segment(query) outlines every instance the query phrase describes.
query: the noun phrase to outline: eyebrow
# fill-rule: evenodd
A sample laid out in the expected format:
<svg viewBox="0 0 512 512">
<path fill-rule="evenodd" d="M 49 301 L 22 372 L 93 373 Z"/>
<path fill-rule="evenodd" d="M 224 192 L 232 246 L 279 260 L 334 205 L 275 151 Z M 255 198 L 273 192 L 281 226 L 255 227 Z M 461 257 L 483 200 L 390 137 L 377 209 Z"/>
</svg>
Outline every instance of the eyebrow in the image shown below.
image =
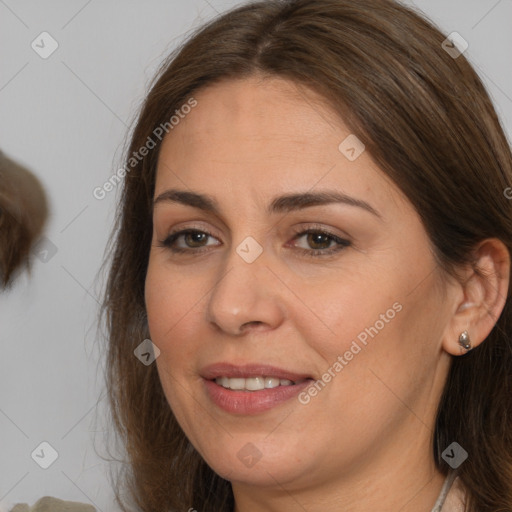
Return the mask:
<svg viewBox="0 0 512 512">
<path fill-rule="evenodd" d="M 365 201 L 337 191 L 323 191 L 319 192 L 311 192 L 287 194 L 276 197 L 272 200 L 267 209 L 267 214 L 273 214 L 289 212 L 309 207 L 336 203 L 340 203 L 363 209 L 369 212 L 380 219 L 382 219 L 381 215 L 375 208 Z M 196 208 L 220 216 L 220 209 L 216 200 L 210 195 L 174 189 L 170 189 L 165 191 L 156 198 L 153 203 L 153 207 L 162 202 L 172 202 Z"/>
</svg>

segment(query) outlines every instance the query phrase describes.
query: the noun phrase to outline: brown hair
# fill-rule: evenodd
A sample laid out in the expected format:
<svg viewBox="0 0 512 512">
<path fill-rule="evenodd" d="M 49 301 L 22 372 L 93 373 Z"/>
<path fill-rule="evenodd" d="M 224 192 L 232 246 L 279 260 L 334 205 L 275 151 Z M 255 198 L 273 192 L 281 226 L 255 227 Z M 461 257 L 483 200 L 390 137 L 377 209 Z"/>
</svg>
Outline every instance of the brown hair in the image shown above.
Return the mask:
<svg viewBox="0 0 512 512">
<path fill-rule="evenodd" d="M 48 214 L 48 210 L 45 193 L 38 179 L 27 169 L 8 157 L 0 151 L 0 288 L 5 288 L 11 285 L 18 271 L 30 264 L 30 250 L 37 237 L 41 233 Z"/>
<path fill-rule="evenodd" d="M 152 132 L 199 90 L 221 80 L 238 79 L 258 74 L 285 78 L 318 92 L 364 144 L 378 165 L 406 195 L 420 215 L 442 269 L 455 276 L 457 265 L 472 264 L 471 249 L 484 238 L 496 237 L 512 250 L 512 209 L 503 192 L 512 181 L 512 158 L 509 146 L 490 99 L 479 78 L 463 55 L 455 59 L 441 46 L 445 36 L 421 15 L 391 0 L 294 0 L 253 2 L 222 15 L 200 28 L 164 62 L 144 103 L 131 138 L 127 161 L 152 137 L 157 145 L 144 159 L 129 167 L 122 191 L 111 254 L 111 264 L 104 305 L 109 336 L 107 384 L 114 423 L 126 447 L 128 462 L 125 478 L 130 497 L 143 511 L 186 510 L 191 507 L 212 512 L 233 510 L 231 485 L 213 472 L 199 456 L 178 425 L 164 396 L 155 365 L 146 367 L 133 356 L 134 348 L 149 335 L 144 298 L 144 286 L 152 234 L 152 202 L 160 143 Z M 470 454 L 458 471 L 468 495 L 467 512 L 496 512 L 512 509 L 512 308 L 509 300 L 487 340 L 463 357 L 454 357 L 437 415 L 432 444 L 435 463 L 445 475 L 449 468 L 440 456 L 443 450 L 455 440 Z"/>
</svg>

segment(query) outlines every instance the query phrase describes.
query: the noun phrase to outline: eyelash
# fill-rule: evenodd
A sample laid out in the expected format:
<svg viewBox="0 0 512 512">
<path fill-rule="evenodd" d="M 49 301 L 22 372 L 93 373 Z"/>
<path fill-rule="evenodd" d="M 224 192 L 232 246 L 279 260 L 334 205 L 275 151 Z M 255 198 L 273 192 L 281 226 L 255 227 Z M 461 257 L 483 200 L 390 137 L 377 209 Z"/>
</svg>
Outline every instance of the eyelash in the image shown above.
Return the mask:
<svg viewBox="0 0 512 512">
<path fill-rule="evenodd" d="M 337 245 L 328 249 L 308 249 L 298 248 L 301 254 L 305 256 L 314 258 L 330 256 L 341 251 L 345 248 L 351 246 L 351 241 L 339 237 L 321 228 L 310 228 L 305 230 L 298 230 L 294 235 L 293 240 L 296 240 L 305 235 L 312 234 L 320 234 L 328 237 L 330 242 L 334 241 Z M 189 234 L 203 234 L 215 238 L 211 233 L 203 230 L 189 228 L 169 234 L 166 239 L 158 242 L 158 247 L 165 248 L 176 254 L 183 254 L 198 255 L 209 250 L 207 247 L 185 249 L 172 246 L 179 237 Z"/>
</svg>

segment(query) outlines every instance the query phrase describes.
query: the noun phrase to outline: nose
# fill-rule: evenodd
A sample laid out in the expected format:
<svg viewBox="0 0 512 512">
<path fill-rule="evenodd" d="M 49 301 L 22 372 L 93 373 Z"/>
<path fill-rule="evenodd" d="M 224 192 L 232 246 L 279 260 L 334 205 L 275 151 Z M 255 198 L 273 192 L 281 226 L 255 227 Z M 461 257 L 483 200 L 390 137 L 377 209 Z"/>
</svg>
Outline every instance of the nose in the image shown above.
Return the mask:
<svg viewBox="0 0 512 512">
<path fill-rule="evenodd" d="M 245 262 L 233 248 L 226 265 L 225 270 L 216 283 L 210 296 L 207 308 L 207 320 L 218 329 L 231 335 L 240 335 L 252 330 L 263 331 L 275 329 L 282 323 L 285 317 L 284 304 L 281 297 L 283 290 L 283 285 L 269 268 L 264 253 L 251 263 Z"/>
</svg>

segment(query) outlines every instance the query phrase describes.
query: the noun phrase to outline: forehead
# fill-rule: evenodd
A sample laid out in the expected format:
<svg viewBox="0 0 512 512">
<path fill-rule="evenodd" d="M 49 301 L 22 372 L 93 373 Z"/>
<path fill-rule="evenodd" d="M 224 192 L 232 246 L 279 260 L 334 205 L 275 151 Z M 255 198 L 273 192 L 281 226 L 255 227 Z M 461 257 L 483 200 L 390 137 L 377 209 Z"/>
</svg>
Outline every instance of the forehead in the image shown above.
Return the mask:
<svg viewBox="0 0 512 512">
<path fill-rule="evenodd" d="M 209 86 L 193 95 L 197 104 L 164 139 L 160 153 L 155 194 L 165 188 L 177 186 L 208 192 L 240 191 L 250 193 L 254 196 L 271 194 L 292 189 L 309 190 L 316 186 L 335 187 L 354 194 L 385 197 L 393 193 L 400 195 L 367 153 L 363 152 L 356 160 L 350 161 L 340 150 L 340 144 L 352 134 L 337 113 L 327 104 L 326 100 L 313 91 L 281 78 L 252 77 L 247 79 L 225 81 Z"/>
<path fill-rule="evenodd" d="M 327 105 L 324 99 L 311 90 L 282 78 L 265 78 L 257 76 L 249 78 L 223 81 L 207 87 L 193 95 L 198 104 L 165 138 L 162 150 L 163 154 L 170 145 L 174 150 L 178 144 L 185 144 L 203 153 L 215 146 L 217 159 L 219 155 L 219 149 L 232 149 L 235 153 L 239 142 L 245 141 L 244 149 L 254 151 L 265 149 L 266 154 L 277 150 L 286 152 L 290 146 L 296 146 L 293 151 L 301 153 L 310 153 L 318 144 L 305 146 L 306 141 L 312 143 L 324 138 L 327 131 L 339 130 L 342 122 Z"/>
<path fill-rule="evenodd" d="M 302 85 L 283 78 L 257 76 L 248 78 L 222 81 L 199 91 L 195 96 L 198 102 L 198 106 L 195 110 L 196 130 L 202 130 L 208 129 L 208 124 L 217 121 L 220 115 L 223 121 L 235 122 L 239 128 L 250 129 L 254 132 L 268 130 L 276 127 L 287 128 L 299 135 L 314 135 L 317 131 L 317 126 L 313 121 L 322 121 L 340 125 L 341 120 L 337 118 L 325 99 L 312 90 Z M 308 122 L 298 125 L 291 122 L 300 119 Z M 252 123 L 253 118 L 260 119 L 260 124 L 256 126 Z M 202 104 L 206 104 L 209 108 L 200 108 Z M 274 131 L 274 135 L 280 134 Z"/>
</svg>

